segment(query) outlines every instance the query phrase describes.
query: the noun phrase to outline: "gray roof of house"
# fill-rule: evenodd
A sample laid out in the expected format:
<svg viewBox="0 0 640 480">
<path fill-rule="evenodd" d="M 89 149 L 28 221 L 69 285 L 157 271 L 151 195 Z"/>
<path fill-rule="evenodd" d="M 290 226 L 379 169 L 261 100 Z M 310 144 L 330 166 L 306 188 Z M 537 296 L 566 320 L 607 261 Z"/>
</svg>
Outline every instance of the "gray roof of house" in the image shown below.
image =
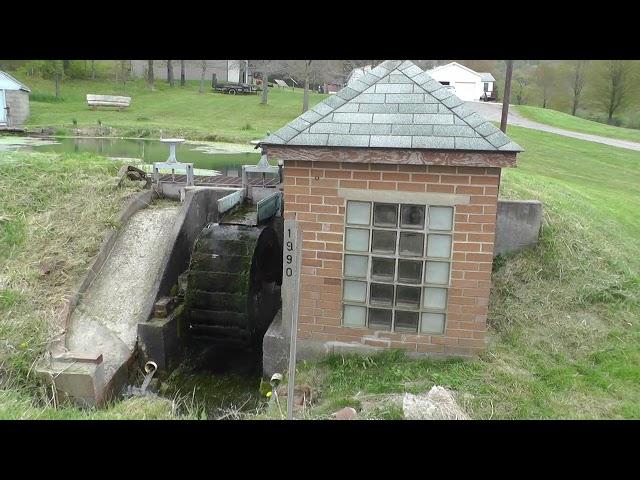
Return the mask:
<svg viewBox="0 0 640 480">
<path fill-rule="evenodd" d="M 0 71 L 0 75 L 5 76 L 8 80 L 13 82 L 17 84 L 18 88 L 27 92 L 31 92 L 30 88 L 25 85 L 16 79 L 11 75 L 8 73 L 4 71 Z"/>
<path fill-rule="evenodd" d="M 450 91 L 410 61 L 387 60 L 330 97 L 321 102 L 259 143 L 266 145 L 315 146 L 336 147 L 369 147 L 518 152 L 524 150 L 492 124 L 470 109 Z"/>
<path fill-rule="evenodd" d="M 492 74 L 488 72 L 482 72 L 478 73 L 481 75 L 481 81 L 486 82 L 494 82 L 496 81 Z"/>
</svg>

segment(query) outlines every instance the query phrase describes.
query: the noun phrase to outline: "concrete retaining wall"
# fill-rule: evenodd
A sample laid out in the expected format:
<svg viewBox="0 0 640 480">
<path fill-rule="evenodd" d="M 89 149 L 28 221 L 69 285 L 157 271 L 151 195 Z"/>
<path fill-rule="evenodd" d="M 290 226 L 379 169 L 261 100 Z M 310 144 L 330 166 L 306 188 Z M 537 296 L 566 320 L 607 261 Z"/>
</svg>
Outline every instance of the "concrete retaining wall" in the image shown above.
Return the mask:
<svg viewBox="0 0 640 480">
<path fill-rule="evenodd" d="M 167 318 L 152 318 L 153 304 L 159 299 L 170 295 L 171 288 L 178 282 L 178 278 L 188 267 L 193 247 L 197 237 L 207 223 L 218 221 L 217 200 L 230 192 L 200 187 L 182 187 L 181 192 L 168 192 L 172 196 L 177 193 L 183 196 L 183 205 L 174 225 L 172 236 L 173 247 L 170 254 L 167 258 L 163 270 L 163 275 L 159 278 L 155 288 L 156 294 L 150 298 L 149 317 L 147 321 L 138 324 L 138 337 L 139 345 L 146 358 L 156 362 L 160 370 L 170 370 L 178 359 L 182 346 L 178 338 L 178 329 L 177 318 L 172 314 Z"/>
<path fill-rule="evenodd" d="M 534 200 L 499 200 L 497 206 L 496 242 L 495 243 L 494 256 L 523 249 L 537 244 L 542 220 L 543 209 L 543 205 L 540 201 Z"/>
<path fill-rule="evenodd" d="M 60 326 L 64 332 L 66 332 L 69 319 L 82 296 L 87 290 L 99 273 L 111 253 L 119 232 L 116 228 L 112 228 L 107 233 L 104 238 L 97 256 L 92 265 L 81 281 L 77 289 L 71 293 L 63 310 Z M 121 213 L 118 221 L 122 226 L 138 211 L 148 206 L 154 197 L 153 192 L 149 190 L 134 195 L 127 203 Z M 51 352 L 55 355 L 64 352 L 65 338 L 64 334 L 55 340 L 50 347 Z"/>
<path fill-rule="evenodd" d="M 158 298 L 169 294 L 171 287 L 177 283 L 179 275 L 187 269 L 193 246 L 198 235 L 207 223 L 217 221 L 218 217 L 217 204 L 218 199 L 228 194 L 228 191 L 220 191 L 204 187 L 185 187 L 184 192 L 184 199 L 182 208 L 174 227 L 175 240 L 174 245 L 158 287 Z"/>
</svg>

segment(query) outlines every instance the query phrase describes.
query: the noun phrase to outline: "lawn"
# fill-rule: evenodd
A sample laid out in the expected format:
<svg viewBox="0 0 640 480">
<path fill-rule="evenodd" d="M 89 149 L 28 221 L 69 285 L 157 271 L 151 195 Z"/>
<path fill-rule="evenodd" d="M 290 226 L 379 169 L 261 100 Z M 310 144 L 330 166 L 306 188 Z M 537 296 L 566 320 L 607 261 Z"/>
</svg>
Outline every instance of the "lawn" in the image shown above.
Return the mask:
<svg viewBox="0 0 640 480">
<path fill-rule="evenodd" d="M 456 390 L 472 418 L 640 418 L 640 220 L 637 213 L 640 208 L 640 153 L 512 126 L 508 134 L 527 150 L 519 155 L 519 167 L 503 171 L 502 197 L 543 200 L 546 218 L 538 247 L 495 259 L 489 320 L 490 344 L 479 360 L 410 360 L 395 352 L 367 358 L 336 358 L 300 364 L 299 381 L 309 383 L 320 391 L 320 402 L 307 415 L 320 418 L 347 404 L 361 409 L 361 414 L 375 418 L 400 418 L 401 409 L 385 400 L 392 394 L 423 392 L 435 383 Z M 47 391 L 33 380 L 33 362 L 43 353 L 66 294 L 75 285 L 97 251 L 104 232 L 113 225 L 123 201 L 135 188 L 131 185 L 123 190 L 114 188 L 116 165 L 98 157 L 75 154 L 59 155 L 21 152 L 2 155 L 0 166 L 0 190 L 8 193 L 0 207 L 0 350 L 0 418 L 172 418 L 176 413 L 175 402 L 160 404 L 125 401 L 103 412 L 87 414 L 71 408 L 52 408 Z"/>
<path fill-rule="evenodd" d="M 62 83 L 61 101 L 55 101 L 53 81 L 16 74 L 17 78 L 31 88 L 31 115 L 26 126 L 32 128 L 52 127 L 58 134 L 73 135 L 76 128 L 90 132 L 98 127 L 99 120 L 104 128 L 111 128 L 111 135 L 130 137 L 158 137 L 161 129 L 164 136 L 181 136 L 193 140 L 244 142 L 265 137 L 268 130 L 275 131 L 302 113 L 302 89 L 293 91 L 275 88 L 269 89 L 268 105 L 260 105 L 260 95 L 230 95 L 213 92 L 209 81 L 206 85 L 206 93 L 198 94 L 199 82 L 190 80 L 185 87 L 176 86 L 172 88 L 163 80 L 156 81 L 156 91 L 150 91 L 143 80 L 129 81 L 125 88 L 112 82 L 75 80 Z M 106 108 L 93 111 L 86 104 L 86 93 L 132 96 L 131 106 L 121 112 Z M 310 92 L 309 105 L 313 106 L 327 96 Z"/>
<path fill-rule="evenodd" d="M 401 408 L 389 399 L 402 392 L 420 393 L 437 383 L 460 393 L 460 401 L 473 418 L 489 419 L 616 418 L 640 418 L 640 242 L 640 189 L 640 153 L 516 127 L 509 127 L 509 135 L 527 150 L 519 155 L 518 168 L 503 171 L 501 195 L 508 198 L 539 199 L 544 202 L 545 220 L 540 243 L 536 248 L 495 259 L 489 320 L 490 342 L 487 352 L 477 361 L 449 360 L 409 360 L 395 351 L 364 359 L 335 357 L 322 362 L 307 362 L 300 366 L 299 382 L 318 386 L 321 401 L 307 413 L 308 418 L 322 417 L 348 404 L 362 411 L 360 415 L 371 418 L 401 418 Z M 279 417 L 274 409 L 269 415 Z"/>
<path fill-rule="evenodd" d="M 519 105 L 514 108 L 524 117 L 534 121 L 552 126 L 582 133 L 636 142 L 640 142 L 640 130 L 613 126 L 585 119 L 565 113 L 550 109 L 545 109 L 537 107 Z"/>
</svg>

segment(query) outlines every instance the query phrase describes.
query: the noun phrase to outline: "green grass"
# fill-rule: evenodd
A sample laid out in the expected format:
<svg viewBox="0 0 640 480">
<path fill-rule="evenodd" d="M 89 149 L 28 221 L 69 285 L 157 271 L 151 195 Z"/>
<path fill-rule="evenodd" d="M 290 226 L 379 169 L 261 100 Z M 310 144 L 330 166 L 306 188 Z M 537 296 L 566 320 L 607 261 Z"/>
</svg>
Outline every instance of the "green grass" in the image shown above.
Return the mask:
<svg viewBox="0 0 640 480">
<path fill-rule="evenodd" d="M 124 188 L 116 188 L 116 175 L 119 164 L 90 155 L 63 155 L 39 153 L 15 152 L 0 154 L 0 190 L 4 193 L 0 206 L 0 340 L 0 389 L 9 389 L 15 393 L 1 398 L 16 401 L 16 395 L 34 399 L 36 403 L 48 397 L 48 391 L 34 378 L 34 365 L 46 350 L 48 342 L 62 330 L 59 324 L 67 295 L 75 288 L 96 254 L 107 230 L 114 226 L 126 197 L 138 189 L 129 182 Z M 0 418 L 5 407 L 0 399 Z"/>
<path fill-rule="evenodd" d="M 342 406 L 352 406 L 369 418 L 401 418 L 401 410 L 394 398 L 404 392 L 421 393 L 437 383 L 457 391 L 463 405 L 473 418 L 640 418 L 640 242 L 640 190 L 640 153 L 517 127 L 509 127 L 509 135 L 527 150 L 519 155 L 518 168 L 504 170 L 500 193 L 506 198 L 539 199 L 545 203 L 545 219 L 539 246 L 495 260 L 489 320 L 490 345 L 479 360 L 411 360 L 394 351 L 370 358 L 336 357 L 300 364 L 299 381 L 319 389 L 319 403 L 304 415 L 308 418 L 324 418 Z M 147 405 L 136 399 L 116 403 L 103 412 L 85 412 L 69 407 L 52 407 L 50 393 L 33 378 L 33 364 L 44 352 L 66 295 L 86 270 L 107 228 L 113 224 L 127 191 L 114 189 L 116 165 L 98 157 L 74 154 L 60 155 L 16 152 L 2 155 L 0 166 L 0 191 L 6 192 L 0 214 L 0 418 L 174 418 L 177 410 L 173 404 Z M 280 413 L 272 404 L 267 412 L 279 418 Z M 199 419 L 199 406 L 189 413 Z M 50 273 L 42 274 L 43 266 L 52 267 Z"/>
<path fill-rule="evenodd" d="M 530 106 L 520 106 L 515 107 L 518 112 L 524 117 L 537 122 L 564 129 L 582 133 L 595 135 L 629 141 L 640 142 L 640 130 L 613 126 L 585 119 L 565 113 L 554 110 Z"/>
<path fill-rule="evenodd" d="M 479 360 L 412 360 L 395 351 L 372 357 L 333 357 L 320 362 L 307 362 L 300 365 L 299 381 L 315 385 L 320 391 L 320 402 L 304 415 L 310 418 L 323 418 L 345 405 L 354 406 L 364 418 L 399 418 L 398 394 L 425 392 L 435 383 L 458 391 L 461 403 L 473 418 L 489 419 L 616 418 L 640 418 L 640 242 L 640 189 L 640 153 L 511 126 L 509 135 L 527 150 L 519 155 L 518 168 L 504 170 L 500 194 L 506 198 L 539 199 L 544 202 L 545 218 L 540 244 L 535 248 L 495 259 L 489 320 L 490 345 Z"/>
<path fill-rule="evenodd" d="M 199 82 L 190 80 L 185 87 L 176 86 L 172 88 L 163 80 L 156 81 L 157 92 L 150 91 L 143 80 L 128 82 L 125 88 L 120 84 L 104 81 L 76 80 L 63 83 L 61 91 L 62 101 L 55 101 L 53 81 L 16 74 L 18 78 L 31 88 L 31 115 L 26 125 L 30 128 L 52 127 L 56 132 L 71 135 L 76 134 L 73 119 L 77 119 L 77 128 L 90 134 L 98 125 L 98 120 L 109 130 L 109 134 L 126 137 L 155 136 L 162 130 L 165 137 L 178 135 L 193 140 L 243 142 L 264 137 L 268 130 L 275 131 L 302 113 L 302 89 L 293 91 L 274 88 L 269 90 L 268 105 L 260 105 L 260 95 L 230 95 L 212 92 L 210 82 L 206 86 L 206 93 L 198 94 Z M 121 112 L 105 108 L 93 111 L 86 104 L 87 93 L 101 94 L 124 95 L 132 97 L 131 106 Z M 313 106 L 327 96 L 310 92 L 309 105 Z"/>
</svg>

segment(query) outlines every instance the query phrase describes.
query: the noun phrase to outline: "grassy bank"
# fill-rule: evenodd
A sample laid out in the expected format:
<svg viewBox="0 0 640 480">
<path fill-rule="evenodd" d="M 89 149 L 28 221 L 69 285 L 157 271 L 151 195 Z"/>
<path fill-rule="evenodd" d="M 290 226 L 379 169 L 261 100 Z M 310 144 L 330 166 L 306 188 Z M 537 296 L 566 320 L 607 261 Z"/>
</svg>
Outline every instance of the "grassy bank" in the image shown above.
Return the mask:
<svg viewBox="0 0 640 480">
<path fill-rule="evenodd" d="M 640 207 L 640 155 L 633 152 L 516 127 L 509 127 L 509 135 L 527 150 L 519 156 L 519 168 L 504 170 L 501 193 L 506 198 L 541 199 L 545 206 L 545 220 L 540 243 L 536 248 L 495 260 L 489 320 L 490 342 L 487 352 L 477 361 L 449 360 L 410 360 L 395 351 L 369 358 L 331 358 L 321 362 L 303 363 L 300 368 L 299 382 L 315 386 L 320 390 L 320 402 L 305 414 L 308 418 L 322 418 L 344 406 L 353 406 L 367 418 L 402 418 L 397 394 L 426 392 L 435 383 L 457 391 L 462 404 L 475 419 L 520 418 L 535 419 L 566 418 L 640 418 L 640 243 L 640 221 L 637 212 Z M 278 419 L 278 410 L 272 409 L 268 415 Z"/>
<path fill-rule="evenodd" d="M 565 113 L 559 111 L 530 106 L 523 106 L 521 105 L 514 108 L 524 117 L 537 122 L 564 129 L 582 133 L 595 135 L 629 141 L 640 142 L 640 130 L 613 126 L 588 120 Z"/>
<path fill-rule="evenodd" d="M 393 351 L 374 358 L 335 358 L 300 365 L 299 381 L 313 386 L 320 391 L 319 403 L 305 414 L 311 418 L 323 417 L 345 405 L 356 406 L 366 418 L 401 418 L 401 409 L 392 400 L 405 391 L 419 393 L 438 383 L 460 393 L 461 402 L 473 418 L 640 418 L 640 244 L 640 221 L 637 212 L 640 207 L 640 155 L 636 152 L 511 126 L 508 134 L 527 150 L 519 156 L 519 168 L 504 170 L 501 192 L 507 198 L 541 199 L 545 205 L 545 220 L 540 243 L 536 248 L 495 260 L 490 315 L 490 343 L 487 351 L 478 361 L 448 360 L 409 360 Z M 174 418 L 176 409 L 172 401 L 156 404 L 135 400 L 121 401 L 102 413 L 47 407 L 48 392 L 33 381 L 33 361 L 44 352 L 47 339 L 56 332 L 54 325 L 65 294 L 75 285 L 97 251 L 104 231 L 112 224 L 131 186 L 123 191 L 114 188 L 115 164 L 91 156 L 15 153 L 2 155 L 0 166 L 0 190 L 8 193 L 0 207 L 0 348 L 0 418 Z M 277 408 L 267 413 L 279 419 Z"/>
<path fill-rule="evenodd" d="M 17 153 L 2 153 L 0 160 L 0 189 L 3 193 L 3 200 L 0 204 L 0 340 L 0 418 L 57 418 L 90 416 L 77 411 L 59 413 L 47 406 L 51 399 L 50 392 L 34 377 L 34 363 L 44 354 L 48 341 L 61 332 L 59 322 L 66 297 L 78 283 L 97 253 L 107 230 L 114 226 L 127 196 L 139 189 L 130 183 L 123 188 L 116 188 L 117 165 L 110 161 L 87 155 Z M 118 407 L 114 413 L 116 417 L 141 410 L 133 405 Z M 157 404 L 150 409 L 156 417 L 166 410 L 167 404 Z"/>
<path fill-rule="evenodd" d="M 98 122 L 101 121 L 101 134 L 128 137 L 158 137 L 161 129 L 165 137 L 180 136 L 192 140 L 243 142 L 264 137 L 268 130 L 274 131 L 293 119 L 302 112 L 302 90 L 270 89 L 268 105 L 260 105 L 260 95 L 238 95 L 234 96 L 212 92 L 210 82 L 206 86 L 206 93 L 198 94 L 199 82 L 189 81 L 185 87 L 176 86 L 172 88 L 161 79 L 156 82 L 156 91 L 150 91 L 143 80 L 130 81 L 124 86 L 112 82 L 75 80 L 62 83 L 61 100 L 55 100 L 53 81 L 15 75 L 32 89 L 31 102 L 31 115 L 26 125 L 28 129 L 52 128 L 57 134 L 74 135 L 78 130 L 87 134 L 98 134 Z M 101 94 L 124 95 L 132 97 L 131 106 L 121 112 L 113 109 L 100 109 L 93 111 L 86 104 L 87 93 Z M 311 92 L 309 104 L 313 106 L 327 96 Z"/>
</svg>

